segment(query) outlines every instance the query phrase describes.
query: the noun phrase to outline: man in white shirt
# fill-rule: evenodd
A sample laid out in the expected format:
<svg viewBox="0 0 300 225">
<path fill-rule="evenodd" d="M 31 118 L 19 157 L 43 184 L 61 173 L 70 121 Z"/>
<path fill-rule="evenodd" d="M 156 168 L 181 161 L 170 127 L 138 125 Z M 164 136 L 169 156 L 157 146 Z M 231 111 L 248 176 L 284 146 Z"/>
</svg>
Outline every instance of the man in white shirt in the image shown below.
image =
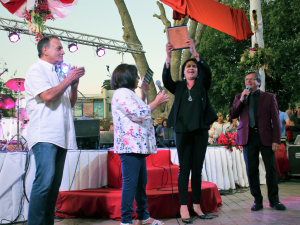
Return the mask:
<svg viewBox="0 0 300 225">
<path fill-rule="evenodd" d="M 50 36 L 44 38 L 39 41 L 37 46 L 38 50 L 39 60 L 30 67 L 26 75 L 25 84 L 25 90 L 26 108 L 30 121 L 28 127 L 28 144 L 35 157 L 36 169 L 36 173 L 31 192 L 27 225 L 54 224 L 54 211 L 59 189 L 61 182 L 67 149 L 77 149 L 74 125 L 71 110 L 74 106 L 77 100 L 77 91 L 79 80 L 85 73 L 84 67 L 72 67 L 66 77 L 59 75 L 56 71 L 57 66 L 62 63 L 64 54 L 63 47 L 58 38 L 54 36 Z"/>
</svg>

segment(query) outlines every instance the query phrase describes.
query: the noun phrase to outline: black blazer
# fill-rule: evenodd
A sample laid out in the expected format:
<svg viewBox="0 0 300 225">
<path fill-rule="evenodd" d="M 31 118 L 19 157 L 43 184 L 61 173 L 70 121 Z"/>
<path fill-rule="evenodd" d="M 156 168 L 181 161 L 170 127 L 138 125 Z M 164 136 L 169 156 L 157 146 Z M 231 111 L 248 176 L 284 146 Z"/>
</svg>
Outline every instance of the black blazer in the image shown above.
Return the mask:
<svg viewBox="0 0 300 225">
<path fill-rule="evenodd" d="M 200 109 L 201 115 L 199 115 L 201 118 L 201 123 L 199 127 L 202 129 L 210 129 L 210 124 L 214 122 L 218 118 L 211 104 L 208 94 L 211 84 L 211 78 L 212 74 L 210 69 L 207 63 L 200 57 L 200 62 L 197 62 L 200 69 L 200 77 L 195 80 L 194 86 L 199 90 L 200 96 L 199 95 L 200 103 Z M 179 110 L 181 99 L 184 91 L 187 86 L 186 81 L 179 81 L 173 82 L 170 72 L 170 65 L 168 70 L 165 64 L 164 66 L 162 77 L 163 82 L 166 89 L 175 95 L 175 100 L 169 115 L 167 124 L 175 130 L 177 117 Z"/>
</svg>

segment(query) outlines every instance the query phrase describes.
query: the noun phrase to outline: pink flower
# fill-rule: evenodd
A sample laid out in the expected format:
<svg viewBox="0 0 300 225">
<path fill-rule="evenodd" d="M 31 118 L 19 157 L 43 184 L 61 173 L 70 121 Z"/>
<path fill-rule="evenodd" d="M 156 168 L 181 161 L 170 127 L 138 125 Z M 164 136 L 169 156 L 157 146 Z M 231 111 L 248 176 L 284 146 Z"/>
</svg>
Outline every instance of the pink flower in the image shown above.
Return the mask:
<svg viewBox="0 0 300 225">
<path fill-rule="evenodd" d="M 125 145 L 129 145 L 130 144 L 128 140 L 129 139 L 124 138 L 123 141 L 123 142 Z"/>
</svg>

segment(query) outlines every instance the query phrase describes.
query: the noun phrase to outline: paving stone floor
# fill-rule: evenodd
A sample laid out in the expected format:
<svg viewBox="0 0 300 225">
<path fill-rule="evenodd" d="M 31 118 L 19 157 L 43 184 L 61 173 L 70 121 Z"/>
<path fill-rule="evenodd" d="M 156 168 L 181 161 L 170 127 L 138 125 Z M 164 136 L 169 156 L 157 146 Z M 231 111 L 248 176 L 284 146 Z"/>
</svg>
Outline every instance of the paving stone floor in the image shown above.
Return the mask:
<svg viewBox="0 0 300 225">
<path fill-rule="evenodd" d="M 217 212 L 212 213 L 208 213 L 208 215 L 218 215 L 218 217 L 211 220 L 206 220 L 196 219 L 193 223 L 194 225 L 201 224 L 251 224 L 255 225 L 266 224 L 280 224 L 282 225 L 289 224 L 293 225 L 300 224 L 300 179 L 295 179 L 288 181 L 279 183 L 279 189 L 280 201 L 287 207 L 287 211 L 280 211 L 270 208 L 267 198 L 267 185 L 261 185 L 262 193 L 264 197 L 264 209 L 257 212 L 252 212 L 251 207 L 253 203 L 253 197 L 251 196 L 249 188 L 238 190 L 236 193 L 228 195 L 222 195 L 223 206 L 219 207 Z M 90 225 L 106 224 L 113 225 L 117 225 L 121 222 L 117 221 L 89 218 L 91 219 L 83 219 L 80 218 L 76 219 L 55 219 L 55 225 L 75 225 L 79 224 Z M 166 225 L 178 224 L 175 218 L 164 218 L 163 220 Z M 178 218 L 178 223 L 183 224 L 180 218 Z"/>
</svg>

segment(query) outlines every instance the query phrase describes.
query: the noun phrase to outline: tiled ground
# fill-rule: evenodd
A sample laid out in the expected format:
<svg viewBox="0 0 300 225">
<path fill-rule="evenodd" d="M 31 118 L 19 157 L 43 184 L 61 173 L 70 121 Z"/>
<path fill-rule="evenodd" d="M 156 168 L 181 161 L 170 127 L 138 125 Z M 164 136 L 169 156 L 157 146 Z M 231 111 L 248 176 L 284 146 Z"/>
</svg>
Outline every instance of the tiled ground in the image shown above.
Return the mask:
<svg viewBox="0 0 300 225">
<path fill-rule="evenodd" d="M 257 212 L 252 212 L 251 207 L 253 203 L 253 198 L 250 193 L 249 188 L 241 190 L 234 194 L 224 196 L 222 194 L 223 206 L 219 207 L 218 211 L 214 213 L 209 213 L 209 215 L 218 215 L 218 217 L 212 220 L 202 220 L 198 219 L 194 220 L 193 224 L 251 224 L 255 225 L 266 224 L 289 224 L 293 225 L 300 224 L 300 179 L 279 183 L 280 201 L 287 207 L 287 211 L 278 211 L 269 207 L 267 199 L 267 189 L 266 185 L 262 185 L 261 188 L 264 198 L 264 209 Z M 56 219 L 55 225 L 63 225 L 67 224 L 72 225 L 82 224 L 89 225 L 103 224 L 115 225 L 119 224 L 119 221 L 114 221 L 98 219 L 66 219 L 60 220 Z M 165 218 L 163 220 L 166 225 L 177 224 L 176 218 Z M 179 223 L 183 224 L 181 220 L 178 218 Z"/>
</svg>

